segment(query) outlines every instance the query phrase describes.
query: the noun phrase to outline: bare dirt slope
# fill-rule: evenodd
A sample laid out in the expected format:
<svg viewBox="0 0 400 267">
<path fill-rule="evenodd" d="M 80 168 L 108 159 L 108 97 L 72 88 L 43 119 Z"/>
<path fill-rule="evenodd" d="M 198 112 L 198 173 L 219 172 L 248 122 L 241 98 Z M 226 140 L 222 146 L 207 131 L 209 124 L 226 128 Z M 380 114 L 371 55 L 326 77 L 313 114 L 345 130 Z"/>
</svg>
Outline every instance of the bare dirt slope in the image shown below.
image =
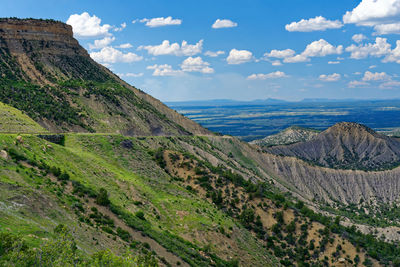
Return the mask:
<svg viewBox="0 0 400 267">
<path fill-rule="evenodd" d="M 332 126 L 309 141 L 286 146 L 279 146 L 266 149 L 269 152 L 278 155 L 294 156 L 317 164 L 325 167 L 347 169 L 376 170 L 390 169 L 399 165 L 400 161 L 400 142 L 396 139 L 379 134 L 367 127 L 356 123 L 343 122 Z"/>
</svg>

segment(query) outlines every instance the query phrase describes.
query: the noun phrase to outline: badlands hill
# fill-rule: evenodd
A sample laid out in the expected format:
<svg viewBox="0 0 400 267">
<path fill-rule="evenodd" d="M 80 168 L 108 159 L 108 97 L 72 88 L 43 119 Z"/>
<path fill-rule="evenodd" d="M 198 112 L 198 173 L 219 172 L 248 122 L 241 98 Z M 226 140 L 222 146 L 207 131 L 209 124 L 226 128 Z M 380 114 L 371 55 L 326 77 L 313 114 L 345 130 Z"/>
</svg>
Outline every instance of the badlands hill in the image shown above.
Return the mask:
<svg viewBox="0 0 400 267">
<path fill-rule="evenodd" d="M 400 142 L 396 139 L 380 134 L 365 126 L 355 123 L 343 122 L 335 125 L 320 133 L 311 140 L 287 146 L 279 146 L 268 148 L 267 151 L 277 155 L 294 156 L 319 165 L 331 168 L 351 169 L 372 170 L 379 170 L 390 169 L 400 164 Z"/>
</svg>

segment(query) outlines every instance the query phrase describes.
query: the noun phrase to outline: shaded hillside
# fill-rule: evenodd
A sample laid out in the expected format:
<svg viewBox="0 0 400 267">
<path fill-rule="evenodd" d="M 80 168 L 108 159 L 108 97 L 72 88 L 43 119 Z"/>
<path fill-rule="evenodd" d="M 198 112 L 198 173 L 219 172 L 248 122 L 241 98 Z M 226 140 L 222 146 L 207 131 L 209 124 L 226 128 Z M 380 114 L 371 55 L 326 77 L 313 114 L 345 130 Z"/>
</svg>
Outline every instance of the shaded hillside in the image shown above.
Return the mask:
<svg viewBox="0 0 400 267">
<path fill-rule="evenodd" d="M 377 170 L 390 169 L 400 164 L 400 141 L 377 133 L 365 126 L 354 123 L 343 122 L 335 125 L 322 132 L 310 141 L 284 146 L 271 147 L 266 149 L 269 152 L 277 155 L 294 156 L 326 167 L 348 169 Z"/>
<path fill-rule="evenodd" d="M 209 134 L 209 132 L 191 120 L 187 119 L 141 91 L 125 83 L 107 69 L 93 61 L 86 52 L 72 36 L 72 27 L 63 23 L 47 20 L 40 20 L 0 19 L 0 101 L 17 108 L 29 115 L 33 119 L 49 130 L 60 132 L 68 131 L 85 132 L 115 132 L 127 135 L 162 135 Z"/>
<path fill-rule="evenodd" d="M 20 111 L 14 108 L 4 104 L 0 102 L 0 133 L 39 133 L 46 132 L 46 130 L 26 115 Z"/>
<path fill-rule="evenodd" d="M 251 141 L 250 144 L 257 145 L 261 147 L 267 147 L 279 145 L 286 145 L 300 142 L 309 141 L 319 133 L 317 130 L 306 128 L 295 126 L 291 126 L 280 132 L 276 134 L 270 136 L 264 137 L 266 138 Z"/>
</svg>

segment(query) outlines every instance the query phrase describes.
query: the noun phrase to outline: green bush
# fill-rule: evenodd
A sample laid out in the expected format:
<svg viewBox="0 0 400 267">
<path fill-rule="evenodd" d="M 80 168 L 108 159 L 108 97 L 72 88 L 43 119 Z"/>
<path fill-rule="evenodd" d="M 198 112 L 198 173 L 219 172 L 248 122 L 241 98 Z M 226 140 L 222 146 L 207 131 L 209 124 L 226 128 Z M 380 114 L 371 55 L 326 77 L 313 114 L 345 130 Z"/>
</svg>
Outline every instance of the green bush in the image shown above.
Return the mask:
<svg viewBox="0 0 400 267">
<path fill-rule="evenodd" d="M 102 188 L 100 188 L 99 192 L 96 198 L 96 203 L 103 206 L 108 206 L 110 203 L 110 201 L 108 197 L 108 193 L 106 189 Z"/>
<path fill-rule="evenodd" d="M 142 220 L 145 220 L 145 216 L 143 212 L 144 211 L 137 211 L 135 214 L 136 217 Z"/>
</svg>

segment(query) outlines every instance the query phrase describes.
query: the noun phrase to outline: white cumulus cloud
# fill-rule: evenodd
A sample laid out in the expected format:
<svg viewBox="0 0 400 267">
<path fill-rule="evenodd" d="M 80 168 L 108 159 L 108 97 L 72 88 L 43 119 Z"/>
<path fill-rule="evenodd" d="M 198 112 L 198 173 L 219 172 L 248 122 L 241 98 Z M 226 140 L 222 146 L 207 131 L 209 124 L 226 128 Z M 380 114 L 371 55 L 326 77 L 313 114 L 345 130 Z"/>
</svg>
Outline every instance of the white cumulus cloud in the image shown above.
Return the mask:
<svg viewBox="0 0 400 267">
<path fill-rule="evenodd" d="M 129 52 L 130 53 L 124 53 L 112 47 L 104 47 L 99 51 L 90 53 L 90 56 L 96 61 L 102 63 L 120 63 L 118 62 L 129 63 L 139 61 L 143 59 L 143 57 L 137 55 L 137 54 Z"/>
<path fill-rule="evenodd" d="M 368 26 L 374 27 L 375 31 L 374 35 L 381 34 L 400 34 L 399 26 L 400 10 L 400 0 L 363 0 L 351 11 L 347 11 L 343 17 L 344 23 L 353 23 L 357 25 Z"/>
<path fill-rule="evenodd" d="M 292 63 L 307 62 L 311 60 L 306 56 L 303 54 L 300 54 L 290 57 L 284 59 L 283 61 L 286 63 Z"/>
<path fill-rule="evenodd" d="M 211 65 L 207 62 L 203 61 L 201 57 L 197 57 L 193 58 L 194 57 L 189 57 L 183 61 L 181 65 L 181 67 L 182 71 L 187 72 L 193 72 L 210 73 L 214 73 L 214 69 L 208 66 Z"/>
<path fill-rule="evenodd" d="M 117 75 L 120 77 L 141 77 L 145 74 L 143 73 L 121 73 Z"/>
<path fill-rule="evenodd" d="M 247 50 L 242 50 L 232 49 L 226 59 L 228 64 L 240 64 L 248 62 L 252 60 L 253 56 L 252 52 L 251 52 Z"/>
<path fill-rule="evenodd" d="M 354 23 L 358 25 L 368 26 L 372 26 L 380 24 L 384 24 L 392 21 L 400 16 L 400 0 L 363 0 L 351 11 L 347 11 L 343 17 L 343 23 Z"/>
<path fill-rule="evenodd" d="M 155 76 L 174 76 L 181 75 L 183 72 L 180 70 L 174 70 L 171 65 L 165 64 L 161 65 L 155 64 L 156 65 L 148 66 L 147 69 L 154 70 L 152 75 Z"/>
<path fill-rule="evenodd" d="M 74 36 L 78 38 L 82 38 L 91 37 L 91 38 L 105 36 L 110 35 L 109 30 L 113 27 L 107 24 L 101 25 L 101 19 L 94 15 L 92 17 L 88 12 L 84 12 L 81 14 L 74 14 L 69 17 L 66 23 L 72 26 L 73 30 Z"/>
<path fill-rule="evenodd" d="M 360 43 L 364 40 L 368 38 L 363 34 L 356 34 L 352 36 L 352 40 L 357 43 Z"/>
<path fill-rule="evenodd" d="M 300 54 L 293 56 L 284 58 L 284 62 L 289 63 L 305 62 L 309 61 L 311 57 L 323 57 L 328 55 L 337 54 L 341 54 L 343 51 L 343 47 L 344 46 L 340 45 L 336 47 L 332 45 L 325 40 L 324 39 L 320 39 L 320 40 L 312 42 L 313 43 L 308 44 L 304 51 Z"/>
<path fill-rule="evenodd" d="M 307 20 L 303 19 L 297 22 L 293 22 L 289 24 L 286 25 L 285 28 L 287 31 L 294 32 L 296 31 L 299 32 L 324 31 L 327 29 L 337 29 L 343 27 L 343 25 L 341 21 L 337 20 L 332 21 L 325 18 L 321 16 L 316 16 L 315 18 L 311 18 Z"/>
<path fill-rule="evenodd" d="M 378 57 L 386 55 L 390 53 L 391 51 L 391 45 L 388 43 L 386 38 L 377 37 L 375 41 L 375 43 L 370 43 L 362 45 L 358 45 L 358 46 L 353 44 L 345 49 L 347 50 L 346 51 L 351 53 L 350 57 L 354 59 L 362 59 L 367 57 L 370 56 Z"/>
<path fill-rule="evenodd" d="M 341 54 L 343 50 L 343 46 L 340 45 L 336 47 L 332 45 L 325 40 L 324 39 L 320 39 L 320 40 L 310 43 L 303 52 L 302 54 L 308 57 L 321 57 L 333 54 Z"/>
<path fill-rule="evenodd" d="M 368 71 L 366 71 L 362 79 L 364 82 L 367 81 L 375 81 L 386 80 L 390 80 L 391 76 L 384 72 L 375 72 L 375 73 Z"/>
<path fill-rule="evenodd" d="M 374 26 L 375 31 L 377 31 L 373 34 L 377 35 L 392 34 L 400 34 L 400 22 L 396 22 L 398 23 L 381 24 Z"/>
<path fill-rule="evenodd" d="M 275 60 L 270 62 L 272 63 L 271 64 L 274 66 L 281 66 L 282 64 L 280 60 Z"/>
<path fill-rule="evenodd" d="M 400 81 L 396 81 L 392 80 L 390 81 L 388 81 L 381 84 L 379 86 L 380 89 L 389 89 L 400 88 Z"/>
<path fill-rule="evenodd" d="M 264 57 L 284 58 L 291 57 L 295 54 L 295 51 L 291 49 L 279 50 L 274 50 L 276 49 L 272 50 L 268 53 L 268 52 L 264 54 Z"/>
<path fill-rule="evenodd" d="M 232 21 L 228 19 L 217 19 L 212 26 L 212 28 L 216 29 L 223 28 L 228 28 L 237 27 L 238 24 L 237 23 Z"/>
<path fill-rule="evenodd" d="M 112 43 L 115 39 L 115 37 L 108 37 L 108 36 L 104 38 L 99 40 L 95 40 L 93 44 L 89 44 L 89 49 L 93 50 L 96 49 L 100 49 L 105 47 Z"/>
<path fill-rule="evenodd" d="M 182 44 L 180 45 L 177 43 L 173 43 L 171 44 L 168 40 L 164 40 L 160 45 L 155 45 L 141 46 L 137 49 L 140 50 L 147 50 L 148 53 L 155 56 L 164 55 L 187 56 L 192 56 L 201 53 L 203 44 L 203 40 L 201 40 L 197 43 L 193 45 L 188 44 L 186 41 L 182 41 Z"/>
<path fill-rule="evenodd" d="M 132 44 L 128 43 L 123 43 L 125 44 L 122 44 L 116 47 L 124 49 L 132 48 L 133 47 Z"/>
<path fill-rule="evenodd" d="M 116 27 L 115 26 L 114 31 L 119 32 L 126 28 L 127 24 L 125 22 L 121 24 L 120 27 Z"/>
<path fill-rule="evenodd" d="M 349 82 L 348 87 L 352 88 L 359 87 L 363 87 L 371 85 L 370 83 L 380 83 L 379 88 L 382 89 L 390 89 L 399 87 L 400 83 L 399 81 L 393 80 L 392 81 L 392 76 L 388 74 L 385 72 L 374 72 L 366 71 L 363 76 L 361 80 L 358 81 L 356 80 Z"/>
<path fill-rule="evenodd" d="M 264 80 L 269 79 L 280 78 L 287 77 L 287 76 L 284 72 L 278 71 L 274 72 L 273 72 L 266 74 L 261 74 L 263 73 L 257 74 L 253 74 L 248 76 L 247 79 L 250 80 Z"/>
<path fill-rule="evenodd" d="M 225 54 L 225 51 L 207 51 L 203 54 L 210 57 L 219 57 L 217 56 L 221 55 Z"/>
<path fill-rule="evenodd" d="M 396 48 L 392 50 L 387 54 L 383 60 L 383 62 L 395 62 L 399 64 L 400 64 L 400 40 L 397 40 L 396 43 Z"/>
<path fill-rule="evenodd" d="M 340 80 L 341 76 L 341 75 L 337 73 L 332 73 L 334 74 L 323 74 L 319 76 L 319 80 L 326 82 L 334 82 Z"/>
<path fill-rule="evenodd" d="M 170 16 L 166 17 L 160 17 L 148 19 L 148 18 L 141 19 L 140 22 L 145 23 L 145 25 L 152 28 L 157 27 L 167 26 L 174 25 L 181 25 L 182 21 L 181 19 L 174 19 Z M 133 20 L 132 23 L 134 23 Z"/>
<path fill-rule="evenodd" d="M 353 80 L 355 81 L 350 81 L 348 84 L 348 86 L 349 88 L 364 87 L 369 85 L 369 83 L 361 81 Z"/>
</svg>

